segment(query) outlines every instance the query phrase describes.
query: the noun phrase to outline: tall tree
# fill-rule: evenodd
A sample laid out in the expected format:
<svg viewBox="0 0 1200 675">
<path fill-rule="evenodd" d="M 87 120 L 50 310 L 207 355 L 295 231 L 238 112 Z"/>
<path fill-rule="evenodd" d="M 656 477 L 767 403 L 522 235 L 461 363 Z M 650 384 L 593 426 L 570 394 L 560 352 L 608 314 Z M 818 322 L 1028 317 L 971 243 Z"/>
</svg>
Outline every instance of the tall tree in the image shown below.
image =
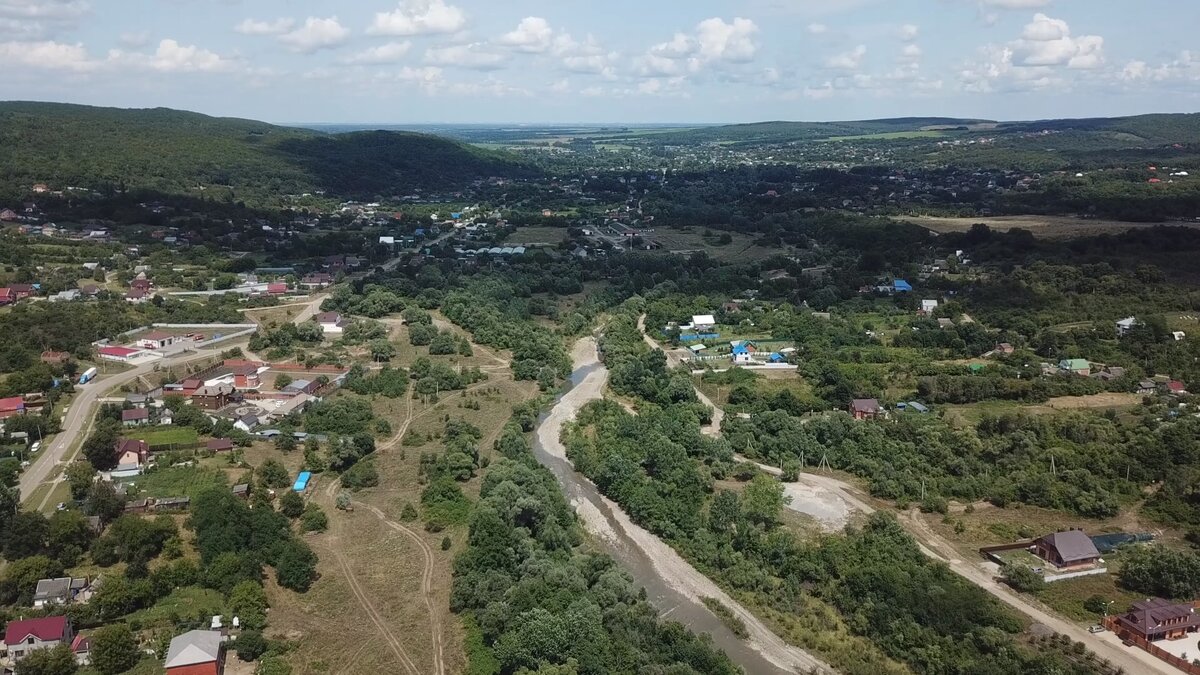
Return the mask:
<svg viewBox="0 0 1200 675">
<path fill-rule="evenodd" d="M 103 626 L 91 634 L 91 665 L 101 675 L 117 675 L 133 668 L 139 660 L 140 654 L 135 637 L 127 623 L 118 623 Z"/>
</svg>

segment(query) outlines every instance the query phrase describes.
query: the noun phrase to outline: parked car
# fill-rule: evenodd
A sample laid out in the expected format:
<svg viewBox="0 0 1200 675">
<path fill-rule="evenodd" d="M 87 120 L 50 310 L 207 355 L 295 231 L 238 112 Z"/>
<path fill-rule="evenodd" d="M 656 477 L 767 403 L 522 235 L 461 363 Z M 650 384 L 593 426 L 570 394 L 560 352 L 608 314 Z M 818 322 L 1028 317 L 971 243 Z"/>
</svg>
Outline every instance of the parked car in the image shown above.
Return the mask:
<svg viewBox="0 0 1200 675">
<path fill-rule="evenodd" d="M 1101 625 L 1093 625 L 1088 628 L 1089 633 L 1095 634 L 1098 633 L 1105 632 L 1106 628 Z"/>
</svg>

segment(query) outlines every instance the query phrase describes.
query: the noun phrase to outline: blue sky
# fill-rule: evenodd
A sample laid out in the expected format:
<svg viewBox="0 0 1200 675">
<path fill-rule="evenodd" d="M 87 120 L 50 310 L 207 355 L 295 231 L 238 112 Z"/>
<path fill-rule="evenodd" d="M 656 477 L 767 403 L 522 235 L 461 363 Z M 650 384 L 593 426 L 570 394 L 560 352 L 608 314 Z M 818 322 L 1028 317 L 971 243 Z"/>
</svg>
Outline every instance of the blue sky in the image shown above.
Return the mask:
<svg viewBox="0 0 1200 675">
<path fill-rule="evenodd" d="M 127 107 L 163 106 L 280 122 L 467 123 L 616 122 L 742 122 L 778 119 L 825 120 L 927 115 L 1014 119 L 1200 111 L 1200 2 L 1175 0 L 607 0 L 353 0 L 0 0 L 0 98 L 61 101 Z"/>
</svg>

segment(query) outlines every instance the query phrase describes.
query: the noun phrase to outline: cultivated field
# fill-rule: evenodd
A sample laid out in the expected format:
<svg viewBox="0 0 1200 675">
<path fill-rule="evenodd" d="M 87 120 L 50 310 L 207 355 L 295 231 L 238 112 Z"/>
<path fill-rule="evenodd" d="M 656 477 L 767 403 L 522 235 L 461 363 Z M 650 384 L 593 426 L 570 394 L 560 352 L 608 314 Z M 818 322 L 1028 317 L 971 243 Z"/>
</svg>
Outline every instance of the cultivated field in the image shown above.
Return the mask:
<svg viewBox="0 0 1200 675">
<path fill-rule="evenodd" d="M 940 233 L 968 231 L 975 223 L 982 223 L 997 231 L 1006 231 L 1017 228 L 1031 231 L 1037 237 L 1051 239 L 1061 239 L 1123 232 L 1132 229 L 1145 228 L 1164 225 L 1200 228 L 1200 222 L 1165 222 L 1147 223 L 1077 218 L 1062 216 L 1008 216 L 960 218 L 921 216 L 901 219 Z"/>
</svg>

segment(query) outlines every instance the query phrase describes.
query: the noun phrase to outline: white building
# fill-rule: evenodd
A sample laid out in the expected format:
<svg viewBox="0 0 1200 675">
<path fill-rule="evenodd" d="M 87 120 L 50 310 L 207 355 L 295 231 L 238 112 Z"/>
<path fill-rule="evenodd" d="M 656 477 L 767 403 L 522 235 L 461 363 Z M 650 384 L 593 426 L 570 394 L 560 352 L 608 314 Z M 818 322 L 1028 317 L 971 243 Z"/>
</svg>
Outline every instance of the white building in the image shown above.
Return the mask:
<svg viewBox="0 0 1200 675">
<path fill-rule="evenodd" d="M 711 315 L 694 315 L 692 318 L 692 328 L 697 331 L 705 331 L 712 330 L 716 325 L 715 316 Z"/>
<path fill-rule="evenodd" d="M 927 315 L 933 313 L 939 305 L 938 299 L 923 299 L 921 302 L 921 313 Z"/>
<path fill-rule="evenodd" d="M 1118 337 L 1123 336 L 1127 334 L 1141 323 L 1134 317 L 1128 317 L 1123 319 L 1116 321 L 1116 329 Z"/>
<path fill-rule="evenodd" d="M 348 323 L 343 316 L 336 312 L 326 312 L 318 315 L 317 320 L 325 334 L 341 334 Z"/>
</svg>

